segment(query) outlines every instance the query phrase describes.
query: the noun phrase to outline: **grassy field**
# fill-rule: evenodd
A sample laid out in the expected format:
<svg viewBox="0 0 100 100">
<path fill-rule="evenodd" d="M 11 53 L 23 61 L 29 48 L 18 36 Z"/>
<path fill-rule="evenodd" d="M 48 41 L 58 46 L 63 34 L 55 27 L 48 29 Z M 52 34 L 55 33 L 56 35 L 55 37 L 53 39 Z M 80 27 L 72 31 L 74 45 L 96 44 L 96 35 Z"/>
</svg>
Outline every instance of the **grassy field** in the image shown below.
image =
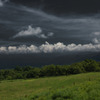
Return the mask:
<svg viewBox="0 0 100 100">
<path fill-rule="evenodd" d="M 0 84 L 0 100 L 100 100 L 100 73 L 86 73 L 84 74 L 73 75 L 67 76 L 54 77 L 42 78 L 37 79 L 21 80 L 11 80 L 1 81 Z"/>
</svg>

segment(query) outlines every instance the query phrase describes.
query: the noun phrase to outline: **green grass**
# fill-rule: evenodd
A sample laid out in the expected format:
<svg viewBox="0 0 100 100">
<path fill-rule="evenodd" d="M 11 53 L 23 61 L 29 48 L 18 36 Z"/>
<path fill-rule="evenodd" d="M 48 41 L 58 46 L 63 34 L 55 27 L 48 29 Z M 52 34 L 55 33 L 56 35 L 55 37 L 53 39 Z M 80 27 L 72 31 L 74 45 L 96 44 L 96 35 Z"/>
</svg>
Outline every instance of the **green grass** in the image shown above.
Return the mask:
<svg viewBox="0 0 100 100">
<path fill-rule="evenodd" d="M 100 100 L 100 73 L 86 73 L 84 74 L 73 75 L 67 76 L 54 77 L 42 78 L 37 79 L 19 80 L 15 80 L 7 81 L 9 80 L 1 81 L 0 84 L 0 100 Z"/>
</svg>

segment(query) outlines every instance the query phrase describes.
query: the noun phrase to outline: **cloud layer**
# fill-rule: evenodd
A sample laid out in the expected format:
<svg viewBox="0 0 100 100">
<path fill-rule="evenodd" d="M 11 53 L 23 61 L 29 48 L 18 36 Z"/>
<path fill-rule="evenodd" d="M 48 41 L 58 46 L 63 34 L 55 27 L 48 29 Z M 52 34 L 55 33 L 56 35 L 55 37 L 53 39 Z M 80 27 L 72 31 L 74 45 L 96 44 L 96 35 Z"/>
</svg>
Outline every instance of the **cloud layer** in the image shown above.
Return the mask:
<svg viewBox="0 0 100 100">
<path fill-rule="evenodd" d="M 19 54 L 22 53 L 20 54 L 35 53 L 55 53 L 70 52 L 84 52 L 88 51 L 99 52 L 100 50 L 100 44 L 94 44 L 94 45 L 90 43 L 91 44 L 83 44 L 85 45 L 79 44 L 78 45 L 74 44 L 64 45 L 63 43 L 59 42 L 55 44 L 49 44 L 48 42 L 44 42 L 46 43 L 39 46 L 32 45 L 28 46 L 24 45 L 18 46 L 10 46 L 6 47 L 4 46 L 0 47 L 0 53 L 7 53 L 7 54 L 11 53 L 9 54 L 13 53 L 11 54 L 15 53 Z"/>
<path fill-rule="evenodd" d="M 43 34 L 43 31 L 40 27 L 32 28 L 33 27 L 29 25 L 27 29 L 22 31 L 12 37 L 15 38 L 22 37 L 31 36 L 35 36 L 39 38 L 46 38 L 50 37 L 54 35 L 55 34 L 51 32 L 50 31 L 47 35 Z"/>
<path fill-rule="evenodd" d="M 95 32 L 91 35 L 94 37 L 93 40 L 94 43 L 99 44 L 100 42 L 100 32 Z"/>
</svg>

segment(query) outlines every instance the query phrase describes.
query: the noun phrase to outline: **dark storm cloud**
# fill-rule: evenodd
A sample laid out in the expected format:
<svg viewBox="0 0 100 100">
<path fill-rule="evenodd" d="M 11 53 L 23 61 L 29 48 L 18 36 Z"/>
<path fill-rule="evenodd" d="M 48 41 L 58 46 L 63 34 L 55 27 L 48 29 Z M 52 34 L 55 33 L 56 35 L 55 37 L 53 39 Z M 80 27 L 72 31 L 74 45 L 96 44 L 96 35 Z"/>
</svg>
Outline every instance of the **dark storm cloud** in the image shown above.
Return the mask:
<svg viewBox="0 0 100 100">
<path fill-rule="evenodd" d="M 58 17 L 54 15 L 48 14 L 40 10 L 38 10 L 28 7 L 16 5 L 10 4 L 3 7 L 0 10 L 0 27 L 1 33 L 0 39 L 1 39 L 14 42 L 23 42 L 24 45 L 28 45 L 26 44 L 28 43 L 33 44 L 32 42 L 34 41 L 40 45 L 47 41 L 50 43 L 54 43 L 61 42 L 68 44 L 74 43 L 75 44 L 88 44 L 92 42 L 92 40 L 91 36 L 88 36 L 93 32 L 100 31 L 99 25 L 100 21 L 98 18 L 100 15 L 98 14 L 90 16 L 84 15 L 86 16 L 74 15 L 70 16 Z M 40 28 L 40 31 L 44 31 L 42 33 L 37 35 L 32 35 L 35 33 L 31 30 L 38 27 Z M 39 37 L 45 37 L 45 38 L 49 37 L 49 38 L 45 40 L 39 39 L 37 38 Z M 54 33 L 54 36 L 50 37 L 51 33 Z M 26 31 L 28 35 L 27 36 L 24 34 L 25 32 Z M 19 38 L 12 39 L 12 37 L 17 37 Z M 30 26 L 31 31 L 29 29 L 29 28 L 27 29 L 28 26 Z M 8 16 L 11 15 L 13 16 Z M 27 32 L 29 31 L 31 32 Z M 26 41 L 27 43 L 25 43 Z"/>
<path fill-rule="evenodd" d="M 0 7 L 4 6 L 5 3 L 9 1 L 10 0 L 0 0 Z"/>
<path fill-rule="evenodd" d="M 85 14 L 88 12 L 91 13 L 92 11 L 96 13 L 99 9 L 100 8 L 97 9 L 98 6 L 91 8 L 93 5 L 94 1 L 92 0 L 90 5 L 89 7 L 90 0 L 86 5 L 86 1 L 82 1 L 82 3 L 78 0 L 61 0 L 46 0 L 42 1 L 38 0 L 10 0 L 10 2 L 6 3 L 5 2 L 1 8 L 0 6 L 0 57 L 1 65 L 7 66 L 5 65 L 33 65 L 42 66 L 42 65 L 54 63 L 55 64 L 63 64 L 70 63 L 84 59 L 93 57 L 94 59 L 99 60 L 100 58 L 98 56 L 100 52 L 100 21 L 99 16 L 100 18 L 100 14 L 93 14 L 89 15 Z M 55 15 L 51 14 L 52 13 L 59 13 L 59 17 Z M 75 12 L 71 15 L 67 13 L 71 13 Z M 60 17 L 60 13 L 61 11 L 62 15 Z M 78 13 L 80 13 L 81 10 L 82 15 Z M 44 12 L 47 11 L 48 13 Z M 45 37 L 47 38 L 42 38 Z"/>
<path fill-rule="evenodd" d="M 9 3 L 9 5 L 5 5 L 7 6 L 1 8 L 0 11 L 0 31 L 1 29 L 0 35 L 1 33 L 0 39 L 4 41 L 12 41 L 12 45 L 14 41 L 15 42 L 22 42 L 22 44 L 27 45 L 27 43 L 35 45 L 35 44 L 31 43 L 34 41 L 38 44 L 40 45 L 44 43 L 46 41 L 53 44 L 54 43 L 61 42 L 66 44 L 66 45 L 74 43 L 75 44 L 82 44 L 82 45 L 91 43 L 93 37 L 90 36 L 92 32 L 99 32 L 100 30 L 99 25 L 100 21 L 98 18 L 100 15 L 98 14 L 90 16 L 84 15 L 86 16 L 78 15 L 66 16 L 62 17 L 58 17 L 54 15 L 48 14 L 40 10 L 38 10 L 28 7 L 24 6 L 14 5 Z M 35 30 L 35 32 L 38 30 L 37 34 L 34 34 L 33 30 Z M 43 37 L 47 40 L 39 39 L 38 38 L 38 37 L 43 38 Z M 12 37 L 17 37 L 13 39 Z M 30 28 L 28 27 L 31 26 Z M 54 32 L 54 37 L 53 35 Z M 9 45 L 11 46 L 10 43 Z M 38 28 L 40 29 L 37 29 Z M 48 37 L 50 38 L 47 38 Z M 16 47 L 16 44 L 15 45 Z"/>
<path fill-rule="evenodd" d="M 69 64 L 81 61 L 87 59 L 94 59 L 98 61 L 100 61 L 100 53 L 92 52 L 93 53 L 89 52 L 84 52 L 82 53 L 75 53 L 61 54 L 57 54 L 53 53 L 52 55 L 50 54 L 27 54 L 29 55 L 25 54 L 18 54 L 20 55 L 16 54 L 11 54 L 7 55 L 3 54 L 0 54 L 0 62 L 1 60 L 0 64 L 0 68 L 13 68 L 19 65 L 20 66 L 25 66 L 30 65 L 34 67 L 42 67 L 43 65 L 54 64 L 58 65 L 59 64 L 64 64 L 62 65 L 67 64 Z"/>
<path fill-rule="evenodd" d="M 26 5 L 32 7 L 36 7 L 40 8 L 42 5 L 42 9 L 48 12 L 52 12 L 57 14 L 68 13 L 76 13 L 85 14 L 94 13 L 98 13 L 100 10 L 100 5 L 99 7 L 100 1 L 98 0 L 10 0 L 13 2 L 20 4 Z"/>
</svg>

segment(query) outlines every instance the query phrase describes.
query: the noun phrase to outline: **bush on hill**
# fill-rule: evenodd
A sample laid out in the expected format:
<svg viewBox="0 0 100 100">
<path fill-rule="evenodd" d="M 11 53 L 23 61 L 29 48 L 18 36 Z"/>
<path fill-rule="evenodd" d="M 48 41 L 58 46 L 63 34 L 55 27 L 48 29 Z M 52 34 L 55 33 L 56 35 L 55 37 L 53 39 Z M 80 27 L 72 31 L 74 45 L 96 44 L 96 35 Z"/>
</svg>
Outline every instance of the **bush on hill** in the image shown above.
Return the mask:
<svg viewBox="0 0 100 100">
<path fill-rule="evenodd" d="M 31 66 L 27 66 L 23 67 L 17 66 L 16 68 L 12 69 L 4 69 L 0 70 L 0 80 L 4 80 L 5 79 L 9 80 L 16 79 L 21 79 L 36 78 L 42 77 L 55 76 L 67 75 L 74 74 L 78 74 L 88 72 L 100 72 L 100 62 L 97 62 L 93 60 L 87 60 L 89 59 L 85 60 L 81 62 L 76 63 L 69 65 L 47 65 L 40 68 L 35 68 Z"/>
</svg>

